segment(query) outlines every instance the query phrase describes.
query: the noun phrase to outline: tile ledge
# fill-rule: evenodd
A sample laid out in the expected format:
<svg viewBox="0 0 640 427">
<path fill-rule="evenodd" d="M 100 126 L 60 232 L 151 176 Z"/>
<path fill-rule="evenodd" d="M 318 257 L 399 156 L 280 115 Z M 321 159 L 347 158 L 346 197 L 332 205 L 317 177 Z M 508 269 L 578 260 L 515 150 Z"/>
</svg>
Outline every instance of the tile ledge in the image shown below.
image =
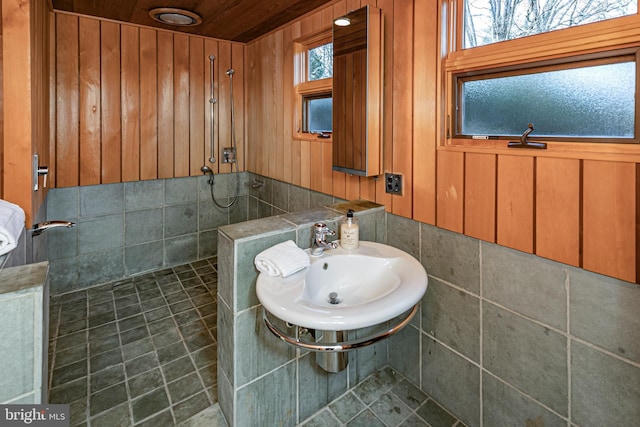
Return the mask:
<svg viewBox="0 0 640 427">
<path fill-rule="evenodd" d="M 6 294 L 25 290 L 41 286 L 45 284 L 49 263 L 45 261 L 37 263 L 7 268 L 0 270 L 0 294 Z"/>
</svg>

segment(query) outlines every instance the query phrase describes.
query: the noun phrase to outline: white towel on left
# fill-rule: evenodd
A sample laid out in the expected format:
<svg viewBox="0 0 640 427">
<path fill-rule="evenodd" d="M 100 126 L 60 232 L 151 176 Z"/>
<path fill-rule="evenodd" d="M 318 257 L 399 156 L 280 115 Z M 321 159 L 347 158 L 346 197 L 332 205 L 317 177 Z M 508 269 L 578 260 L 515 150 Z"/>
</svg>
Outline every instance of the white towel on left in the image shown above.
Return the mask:
<svg viewBox="0 0 640 427">
<path fill-rule="evenodd" d="M 16 248 L 18 240 L 24 228 L 25 220 L 25 215 L 24 210 L 17 205 L 0 199 L 0 255 L 5 254 Z"/>
<path fill-rule="evenodd" d="M 286 277 L 309 266 L 310 264 L 310 259 L 307 253 L 296 245 L 292 240 L 289 240 L 278 244 L 261 252 L 254 258 L 254 264 L 259 271 L 271 276 L 277 277 L 278 276 Z"/>
</svg>

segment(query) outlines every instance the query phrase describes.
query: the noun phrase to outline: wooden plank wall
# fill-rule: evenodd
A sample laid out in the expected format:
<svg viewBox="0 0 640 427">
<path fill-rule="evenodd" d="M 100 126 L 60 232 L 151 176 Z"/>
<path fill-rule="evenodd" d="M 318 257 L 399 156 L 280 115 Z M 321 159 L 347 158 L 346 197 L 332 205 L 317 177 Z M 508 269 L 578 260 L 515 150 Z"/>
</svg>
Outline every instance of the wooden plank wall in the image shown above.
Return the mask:
<svg viewBox="0 0 640 427">
<path fill-rule="evenodd" d="M 260 174 L 347 199 L 365 198 L 383 204 L 394 214 L 435 222 L 435 97 L 436 85 L 435 80 L 437 40 L 437 2 L 386 0 L 339 0 L 247 45 L 248 77 L 248 115 L 253 119 L 247 123 L 248 145 L 248 169 Z M 392 197 L 384 191 L 384 180 L 360 177 L 332 171 L 331 164 L 332 151 L 329 143 L 296 140 L 293 136 L 294 80 L 294 40 L 329 28 L 335 18 L 367 4 L 381 8 L 385 19 L 384 74 L 383 162 L 385 171 L 402 174 L 405 181 L 405 188 L 402 195 Z M 414 181 L 419 181 L 418 187 L 430 196 L 426 198 L 414 194 Z M 433 30 L 414 34 L 415 25 Z M 416 99 L 414 94 L 424 98 Z"/>
<path fill-rule="evenodd" d="M 41 187 L 39 191 L 33 192 L 32 173 L 32 154 L 39 154 L 39 165 L 48 165 L 49 124 L 49 35 L 49 3 L 45 0 L 34 0 L 27 3 L 15 0 L 2 1 L 2 99 L 3 109 L 1 159 L 3 165 L 0 169 L 1 197 L 22 207 L 25 211 L 27 228 L 29 228 L 46 195 L 46 190 Z M 41 178 L 40 187 L 44 183 Z"/>
<path fill-rule="evenodd" d="M 640 165 L 630 162 L 525 155 L 483 154 L 442 149 L 438 153 L 438 226 L 519 250 L 631 282 L 640 284 L 638 222 L 638 201 L 640 197 Z M 452 192 L 465 195 L 462 201 L 448 197 Z"/>
<path fill-rule="evenodd" d="M 55 66 L 54 83 L 56 98 L 55 143 L 50 146 L 52 178 L 56 187 L 101 184 L 199 175 L 201 166 L 207 164 L 217 173 L 231 172 L 230 165 L 221 165 L 222 148 L 232 145 L 230 80 L 226 73 L 229 68 L 234 68 L 235 135 L 237 146 L 238 170 L 245 170 L 244 90 L 244 44 L 223 41 L 71 14 L 55 12 Z M 210 55 L 215 55 L 214 82 L 215 99 L 214 132 L 216 164 L 208 163 L 210 146 Z"/>
<path fill-rule="evenodd" d="M 3 94 L 0 94 L 0 199 L 3 199 L 3 191 L 4 169 L 4 102 L 4 98 Z M 2 9 L 0 6 L 0 87 L 2 87 L 3 81 L 3 50 L 2 43 L 3 45 L 2 26 Z"/>
<path fill-rule="evenodd" d="M 39 155 L 39 166 L 45 166 L 49 164 L 50 106 L 49 77 L 51 71 L 50 52 L 50 15 L 49 2 L 45 0 L 37 0 L 32 2 L 31 24 L 31 49 L 32 55 L 31 70 L 32 92 L 31 100 L 32 104 L 32 138 L 31 147 L 33 151 Z M 47 188 L 43 187 L 45 180 L 41 177 L 39 181 L 40 190 L 32 194 L 31 200 L 32 213 L 34 217 L 46 199 Z M 30 228 L 32 217 L 27 221 L 27 228 Z M 47 177 L 47 187 L 51 186 Z"/>
<path fill-rule="evenodd" d="M 347 199 L 362 198 L 384 204 L 389 212 L 470 236 L 635 283 L 640 283 L 638 201 L 640 197 L 640 167 L 633 162 L 562 154 L 517 153 L 439 146 L 442 123 L 437 114 L 441 89 L 438 84 L 439 60 L 439 16 L 436 2 L 412 0 L 340 0 L 247 45 L 248 96 L 247 113 L 252 119 L 247 123 L 248 141 L 248 170 L 283 181 Z M 292 139 L 294 98 L 293 40 L 330 27 L 332 19 L 368 3 L 382 9 L 385 22 L 383 147 L 385 172 L 402 174 L 405 182 L 403 195 L 385 195 L 383 179 L 354 177 L 330 169 L 331 144 Z"/>
</svg>

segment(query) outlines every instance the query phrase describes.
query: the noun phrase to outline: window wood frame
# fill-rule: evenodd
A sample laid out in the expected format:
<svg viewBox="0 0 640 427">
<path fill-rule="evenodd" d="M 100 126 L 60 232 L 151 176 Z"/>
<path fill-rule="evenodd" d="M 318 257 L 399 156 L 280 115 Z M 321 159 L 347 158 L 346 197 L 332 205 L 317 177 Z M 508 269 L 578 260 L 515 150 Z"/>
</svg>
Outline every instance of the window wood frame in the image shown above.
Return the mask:
<svg viewBox="0 0 640 427">
<path fill-rule="evenodd" d="M 294 138 L 298 140 L 302 140 L 322 142 L 332 142 L 332 137 L 321 136 L 303 131 L 303 107 L 304 97 L 319 95 L 332 94 L 333 79 L 330 78 L 308 81 L 308 53 L 310 49 L 332 42 L 332 35 L 331 28 L 294 40 L 294 90 L 295 104 L 293 123 L 294 127 L 293 132 Z"/>
<path fill-rule="evenodd" d="M 640 49 L 626 50 L 609 52 L 601 58 L 594 59 L 568 58 L 566 62 L 537 64 L 530 64 L 526 67 L 518 67 L 517 69 L 485 70 L 478 72 L 465 73 L 461 75 L 453 75 L 454 83 L 454 105 L 455 119 L 452 114 L 452 125 L 449 132 L 452 138 L 470 139 L 473 136 L 461 133 L 462 117 L 463 112 L 461 108 L 463 92 L 462 87 L 466 82 L 487 79 L 497 79 L 505 77 L 521 76 L 536 73 L 543 73 L 564 70 L 568 70 L 627 62 L 636 62 L 636 76 L 640 69 Z M 580 143 L 589 142 L 601 144 L 611 144 L 615 143 L 626 144 L 639 143 L 640 125 L 636 119 L 634 125 L 634 132 L 635 138 L 607 137 L 567 137 L 539 136 L 532 134 L 530 138 L 541 141 L 559 141 Z M 510 141 L 521 135 L 498 136 L 494 139 Z"/>
<path fill-rule="evenodd" d="M 636 14 L 491 44 L 465 49 L 461 49 L 463 26 L 462 12 L 464 0 L 441 0 L 441 79 L 441 110 L 440 119 L 443 124 L 437 149 L 442 150 L 534 156 L 539 157 L 555 157 L 640 162 L 640 144 L 634 143 L 571 142 L 549 138 L 546 150 L 516 150 L 507 148 L 507 140 L 476 140 L 454 136 L 452 129 L 456 103 L 456 77 L 499 71 L 511 71 L 537 66 L 551 66 L 568 62 L 599 59 L 617 55 L 624 51 L 637 51 L 640 47 L 640 15 Z M 636 142 L 640 142 L 640 136 L 637 131 L 640 120 L 640 109 L 636 100 Z M 638 77 L 640 69 L 636 69 L 636 95 L 640 96 Z"/>
</svg>

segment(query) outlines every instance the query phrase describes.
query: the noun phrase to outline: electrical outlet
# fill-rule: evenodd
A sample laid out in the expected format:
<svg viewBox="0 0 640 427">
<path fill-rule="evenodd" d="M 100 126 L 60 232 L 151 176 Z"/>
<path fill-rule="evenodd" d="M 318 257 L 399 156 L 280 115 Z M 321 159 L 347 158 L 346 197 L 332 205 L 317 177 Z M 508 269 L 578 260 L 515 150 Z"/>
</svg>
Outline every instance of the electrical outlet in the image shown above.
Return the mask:
<svg viewBox="0 0 640 427">
<path fill-rule="evenodd" d="M 402 175 L 397 174 L 385 173 L 385 181 L 386 193 L 394 194 L 398 194 L 398 195 L 402 194 Z"/>
</svg>

